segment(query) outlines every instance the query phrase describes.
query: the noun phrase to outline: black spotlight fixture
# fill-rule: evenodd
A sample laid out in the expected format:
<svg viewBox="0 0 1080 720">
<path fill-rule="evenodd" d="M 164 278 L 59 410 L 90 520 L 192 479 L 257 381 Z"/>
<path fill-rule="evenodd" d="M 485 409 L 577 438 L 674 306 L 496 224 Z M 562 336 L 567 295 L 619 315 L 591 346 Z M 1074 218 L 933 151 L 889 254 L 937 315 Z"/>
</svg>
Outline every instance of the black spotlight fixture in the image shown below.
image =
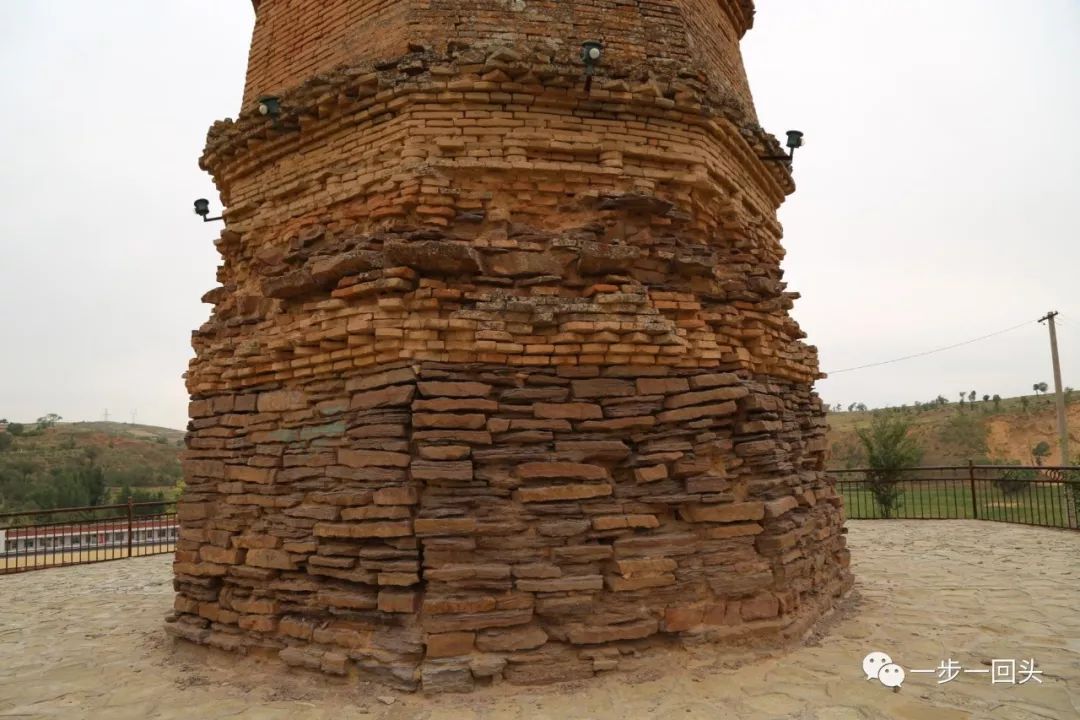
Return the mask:
<svg viewBox="0 0 1080 720">
<path fill-rule="evenodd" d="M 598 41 L 587 41 L 582 44 L 581 53 L 581 58 L 586 70 L 586 91 L 590 90 L 593 76 L 596 68 L 600 63 L 603 53 L 603 44 Z"/>
<path fill-rule="evenodd" d="M 209 202 L 207 199 L 201 198 L 194 201 L 194 212 L 202 218 L 204 222 L 208 222 L 222 220 L 223 216 L 213 217 L 209 217 Z"/>
<path fill-rule="evenodd" d="M 787 138 L 787 146 L 789 149 L 789 157 L 793 158 L 795 149 L 803 146 L 803 135 L 805 134 L 801 131 L 795 130 L 789 130 L 786 132 Z"/>
<path fill-rule="evenodd" d="M 761 159 L 768 161 L 781 161 L 791 163 L 796 149 L 804 145 L 804 132 L 796 130 L 789 130 L 786 132 L 787 140 L 786 145 L 789 150 L 787 154 L 764 156 Z"/>
<path fill-rule="evenodd" d="M 258 110 L 264 116 L 275 118 L 281 114 L 281 106 L 279 97 L 270 96 L 266 96 L 259 99 Z"/>
</svg>

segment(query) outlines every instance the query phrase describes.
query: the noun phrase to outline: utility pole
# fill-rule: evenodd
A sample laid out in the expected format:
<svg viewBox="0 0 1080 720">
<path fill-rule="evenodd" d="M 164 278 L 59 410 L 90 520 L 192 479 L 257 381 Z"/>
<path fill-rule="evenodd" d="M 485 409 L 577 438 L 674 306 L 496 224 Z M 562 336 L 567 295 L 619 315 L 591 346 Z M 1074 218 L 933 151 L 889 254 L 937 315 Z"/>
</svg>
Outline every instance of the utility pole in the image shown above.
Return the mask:
<svg viewBox="0 0 1080 720">
<path fill-rule="evenodd" d="M 104 414 L 104 421 L 107 422 L 108 422 L 109 417 L 109 413 L 108 409 L 105 409 Z"/>
<path fill-rule="evenodd" d="M 1039 323 L 1047 321 L 1049 329 L 1056 398 L 1057 424 L 1059 436 L 1059 444 L 1061 456 L 1061 466 L 1069 465 L 1071 458 L 1068 447 L 1069 440 L 1066 416 L 1066 409 L 1062 384 L 1058 349 L 1055 322 L 1055 318 L 1059 313 L 1055 311 L 1050 311 L 1044 317 L 1040 318 Z"/>
</svg>

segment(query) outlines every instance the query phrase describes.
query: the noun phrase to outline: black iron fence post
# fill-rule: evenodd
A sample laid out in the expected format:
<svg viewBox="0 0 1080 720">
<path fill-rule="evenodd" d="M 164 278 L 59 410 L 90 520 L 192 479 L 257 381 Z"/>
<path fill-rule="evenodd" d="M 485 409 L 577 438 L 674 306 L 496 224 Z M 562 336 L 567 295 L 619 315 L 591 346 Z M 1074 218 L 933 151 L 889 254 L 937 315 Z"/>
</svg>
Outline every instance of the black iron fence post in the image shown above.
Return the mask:
<svg viewBox="0 0 1080 720">
<path fill-rule="evenodd" d="M 973 461 L 969 460 L 968 466 L 969 474 L 969 484 L 972 503 L 973 518 L 978 519 L 978 511 L 976 499 L 975 478 L 975 470 Z"/>
<path fill-rule="evenodd" d="M 127 557 L 132 557 L 133 520 L 134 509 L 133 506 L 133 499 L 129 497 L 126 510 L 127 512 Z"/>
</svg>

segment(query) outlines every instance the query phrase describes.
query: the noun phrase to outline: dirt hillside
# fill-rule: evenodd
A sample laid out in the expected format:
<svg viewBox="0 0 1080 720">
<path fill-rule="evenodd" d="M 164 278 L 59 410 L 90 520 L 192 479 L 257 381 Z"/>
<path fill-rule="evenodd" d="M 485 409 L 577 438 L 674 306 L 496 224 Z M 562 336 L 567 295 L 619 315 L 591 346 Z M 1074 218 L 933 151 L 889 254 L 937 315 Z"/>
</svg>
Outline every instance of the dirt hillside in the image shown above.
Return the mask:
<svg viewBox="0 0 1080 720">
<path fill-rule="evenodd" d="M 912 424 L 912 433 L 919 441 L 924 451 L 923 465 L 949 465 L 990 460 L 1015 460 L 1026 464 L 1033 462 L 1032 451 L 1041 441 L 1049 445 L 1051 454 L 1043 459 L 1043 464 L 1055 465 L 1061 462 L 1056 429 L 1056 416 L 1052 396 L 1042 395 L 1004 399 L 996 404 L 990 401 L 978 401 L 961 406 L 955 402 L 941 406 L 899 409 Z M 874 410 L 863 412 L 834 412 L 829 414 L 831 455 L 830 465 L 837 468 L 862 466 L 864 458 L 856 433 L 857 428 L 869 426 Z M 1073 397 L 1066 409 L 1070 434 L 1070 452 L 1075 463 L 1080 453 L 1080 398 Z"/>
</svg>

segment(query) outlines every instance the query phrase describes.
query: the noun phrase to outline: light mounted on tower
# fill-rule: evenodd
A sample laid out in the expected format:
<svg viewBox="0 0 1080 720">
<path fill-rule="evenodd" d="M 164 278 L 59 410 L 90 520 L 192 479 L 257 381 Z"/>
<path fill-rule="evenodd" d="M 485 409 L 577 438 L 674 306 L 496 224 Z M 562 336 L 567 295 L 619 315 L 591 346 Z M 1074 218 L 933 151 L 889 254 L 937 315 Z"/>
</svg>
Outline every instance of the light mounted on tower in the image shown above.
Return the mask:
<svg viewBox="0 0 1080 720">
<path fill-rule="evenodd" d="M 280 98 L 273 96 L 266 96 L 259 99 L 258 109 L 261 115 L 276 119 L 281 113 L 281 109 Z"/>
<path fill-rule="evenodd" d="M 591 88 L 592 77 L 603 56 L 603 44 L 598 41 L 586 41 L 582 44 L 581 53 L 581 58 L 586 70 L 586 84 L 585 88 L 588 93 Z"/>
<path fill-rule="evenodd" d="M 793 162 L 794 153 L 796 149 L 804 145 L 804 132 L 797 130 L 786 130 L 787 141 L 786 145 L 789 150 L 788 154 L 762 156 L 761 159 L 767 161 L 781 161 L 789 163 Z"/>
<path fill-rule="evenodd" d="M 787 138 L 787 146 L 789 149 L 789 158 L 793 158 L 795 149 L 803 146 L 803 140 L 804 134 L 802 131 L 794 130 L 790 130 L 786 132 Z"/>
<path fill-rule="evenodd" d="M 194 212 L 202 218 L 204 222 L 223 220 L 223 216 L 209 217 L 209 200 L 201 198 L 194 201 Z"/>
</svg>

